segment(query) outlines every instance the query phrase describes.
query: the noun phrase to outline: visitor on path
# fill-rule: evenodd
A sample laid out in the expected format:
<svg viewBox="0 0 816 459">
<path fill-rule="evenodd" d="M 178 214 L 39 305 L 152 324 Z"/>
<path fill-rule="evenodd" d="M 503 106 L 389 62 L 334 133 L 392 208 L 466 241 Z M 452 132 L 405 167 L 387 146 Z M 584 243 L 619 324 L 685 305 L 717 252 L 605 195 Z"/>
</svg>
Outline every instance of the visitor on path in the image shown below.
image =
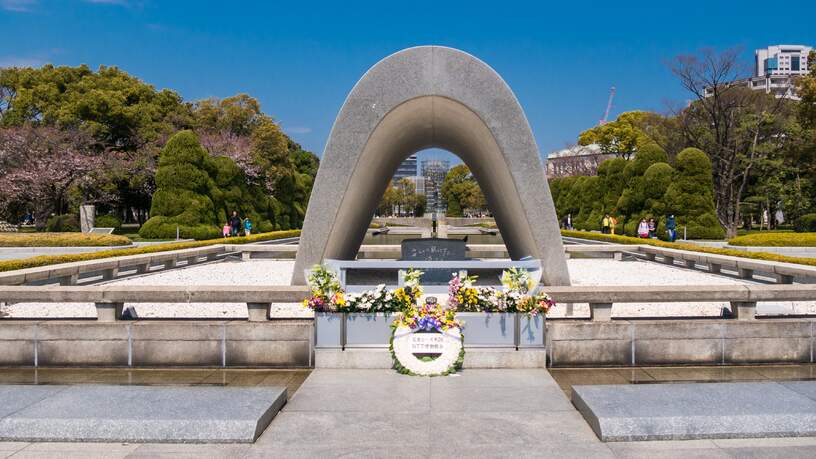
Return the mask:
<svg viewBox="0 0 816 459">
<path fill-rule="evenodd" d="M 224 224 L 222 231 L 223 237 L 226 238 L 230 237 L 231 233 L 231 227 L 228 221 Z"/>
<path fill-rule="evenodd" d="M 649 239 L 650 238 L 656 239 L 657 238 L 656 233 L 657 225 L 654 219 L 655 218 L 650 218 L 648 222 Z"/>
<path fill-rule="evenodd" d="M 666 222 L 666 227 L 668 234 L 668 238 L 670 242 L 675 242 L 676 238 L 676 220 L 674 215 L 668 215 Z"/>
<path fill-rule="evenodd" d="M 241 220 L 238 215 L 237 211 L 233 211 L 231 216 L 229 222 L 231 229 L 231 236 L 238 236 L 241 226 Z"/>
<path fill-rule="evenodd" d="M 611 234 L 614 235 L 615 233 L 615 228 L 618 222 L 618 221 L 614 216 L 610 216 L 610 224 Z"/>
<path fill-rule="evenodd" d="M 642 238 L 648 238 L 649 236 L 649 226 L 645 218 L 644 218 L 640 220 L 638 227 L 638 236 Z"/>
<path fill-rule="evenodd" d="M 571 230 L 573 230 L 573 227 L 571 217 L 571 213 L 568 213 L 566 219 L 566 229 Z"/>
<path fill-rule="evenodd" d="M 244 230 L 245 236 L 250 236 L 251 234 L 252 227 L 252 223 L 249 217 L 247 217 L 244 221 Z"/>
<path fill-rule="evenodd" d="M 602 234 L 609 234 L 610 232 L 610 224 L 611 224 L 609 215 L 605 214 L 602 220 L 602 226 L 601 224 L 602 230 Z"/>
</svg>

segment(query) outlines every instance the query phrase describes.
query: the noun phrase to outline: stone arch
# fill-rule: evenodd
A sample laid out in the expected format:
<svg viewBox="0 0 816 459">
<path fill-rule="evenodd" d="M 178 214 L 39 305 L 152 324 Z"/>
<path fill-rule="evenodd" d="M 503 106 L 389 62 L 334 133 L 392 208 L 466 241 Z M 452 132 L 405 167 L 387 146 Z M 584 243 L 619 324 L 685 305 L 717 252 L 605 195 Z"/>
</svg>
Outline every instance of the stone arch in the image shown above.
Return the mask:
<svg viewBox="0 0 816 459">
<path fill-rule="evenodd" d="M 353 259 L 359 249 L 370 221 L 391 176 L 403 159 L 420 150 L 435 147 L 445 149 L 459 156 L 471 169 L 482 189 L 512 258 L 531 256 L 542 260 L 542 282 L 548 285 L 569 285 L 569 278 L 557 218 L 537 146 L 522 108 L 508 86 L 495 71 L 479 59 L 459 50 L 436 46 L 423 46 L 403 50 L 385 58 L 368 70 L 351 91 L 337 117 L 326 145 L 308 207 L 296 260 L 292 284 L 304 284 L 304 269 L 325 259 Z"/>
</svg>

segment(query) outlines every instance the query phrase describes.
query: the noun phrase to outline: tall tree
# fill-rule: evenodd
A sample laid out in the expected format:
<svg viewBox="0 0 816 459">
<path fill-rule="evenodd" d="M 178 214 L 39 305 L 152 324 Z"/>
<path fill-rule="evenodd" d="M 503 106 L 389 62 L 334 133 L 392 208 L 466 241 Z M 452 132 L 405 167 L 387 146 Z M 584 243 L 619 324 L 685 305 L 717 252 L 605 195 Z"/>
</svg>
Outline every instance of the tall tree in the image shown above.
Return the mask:
<svg viewBox="0 0 816 459">
<path fill-rule="evenodd" d="M 50 214 L 68 213 L 70 195 L 73 190 L 90 202 L 105 198 L 100 195 L 106 191 L 100 186 L 100 177 L 104 170 L 105 158 L 90 148 L 87 135 L 76 130 L 61 130 L 50 127 L 21 126 L 0 129 L 0 212 L 18 218 L 22 212 L 33 211 L 37 226 L 43 229 Z"/>
<path fill-rule="evenodd" d="M 760 160 L 783 146 L 785 139 L 780 116 L 785 107 L 786 101 L 746 87 L 737 81 L 743 75 L 738 64 L 738 50 L 731 49 L 720 53 L 710 50 L 703 50 L 697 55 L 678 56 L 671 67 L 681 84 L 696 98 L 690 105 L 676 113 L 688 144 L 707 152 L 712 160 L 716 211 L 719 221 L 725 229 L 729 238 L 735 236 L 740 220 L 740 204 L 755 168 Z"/>
</svg>

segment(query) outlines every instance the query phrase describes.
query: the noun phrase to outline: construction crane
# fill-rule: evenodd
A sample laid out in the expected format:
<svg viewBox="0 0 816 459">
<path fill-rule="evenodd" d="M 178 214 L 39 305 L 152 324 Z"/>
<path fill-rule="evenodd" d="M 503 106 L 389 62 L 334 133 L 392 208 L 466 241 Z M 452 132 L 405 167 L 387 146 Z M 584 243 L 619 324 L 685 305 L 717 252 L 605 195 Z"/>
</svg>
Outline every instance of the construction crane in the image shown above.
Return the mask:
<svg viewBox="0 0 816 459">
<path fill-rule="evenodd" d="M 613 85 L 610 89 L 610 91 L 606 108 L 603 118 L 600 120 L 599 125 L 602 125 L 606 123 L 612 107 L 614 97 L 615 95 L 616 89 Z"/>
</svg>

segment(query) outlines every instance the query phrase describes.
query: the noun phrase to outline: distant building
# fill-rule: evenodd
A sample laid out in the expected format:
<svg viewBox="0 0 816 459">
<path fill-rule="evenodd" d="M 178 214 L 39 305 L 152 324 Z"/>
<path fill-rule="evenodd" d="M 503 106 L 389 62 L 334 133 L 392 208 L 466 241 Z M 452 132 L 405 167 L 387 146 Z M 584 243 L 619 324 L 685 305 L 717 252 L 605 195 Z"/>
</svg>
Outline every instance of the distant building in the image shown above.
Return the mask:
<svg viewBox="0 0 816 459">
<path fill-rule="evenodd" d="M 799 76 L 807 74 L 811 65 L 816 65 L 814 62 L 809 62 L 809 55 L 813 48 L 805 45 L 777 45 L 755 51 L 754 73 L 752 77 L 735 81 L 734 83 L 746 86 L 754 90 L 763 91 L 767 94 L 772 94 L 776 97 L 796 100 L 800 99 L 796 92 L 795 79 Z M 705 96 L 710 96 L 713 91 L 709 88 L 705 88 Z"/>
<path fill-rule="evenodd" d="M 548 179 L 561 177 L 576 176 L 592 176 L 597 175 L 598 166 L 607 159 L 614 157 L 614 154 L 606 154 L 602 152 L 600 146 L 596 144 L 591 144 L 585 146 L 577 145 L 550 153 L 547 158 L 546 165 L 546 175 Z"/>
<path fill-rule="evenodd" d="M 418 160 L 417 155 L 413 154 L 404 160 L 397 169 L 393 176 L 392 181 L 395 183 L 399 181 L 404 178 L 412 178 L 415 180 L 418 174 L 417 166 Z"/>
<path fill-rule="evenodd" d="M 427 212 L 436 213 L 434 212 L 443 213 L 446 211 L 446 204 L 441 195 L 441 188 L 450 166 L 449 160 L 432 160 L 422 160 L 421 165 L 421 175 L 424 180 L 424 185 L 426 200 L 426 206 Z"/>
</svg>

